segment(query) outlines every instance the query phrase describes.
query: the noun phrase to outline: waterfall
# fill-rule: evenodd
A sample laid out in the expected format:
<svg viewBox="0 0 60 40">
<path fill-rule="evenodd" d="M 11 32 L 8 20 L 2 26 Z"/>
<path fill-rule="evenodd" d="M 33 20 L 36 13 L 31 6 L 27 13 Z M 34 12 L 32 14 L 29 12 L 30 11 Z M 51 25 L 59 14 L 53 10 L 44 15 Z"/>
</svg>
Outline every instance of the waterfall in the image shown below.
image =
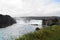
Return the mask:
<svg viewBox="0 0 60 40">
<path fill-rule="evenodd" d="M 5 28 L 0 29 L 0 40 L 16 40 L 14 39 L 27 33 L 29 33 L 35 31 L 36 27 L 32 26 L 31 23 L 33 23 L 35 21 L 32 22 L 32 19 L 31 22 L 27 22 L 27 24 L 23 19 L 19 18 L 20 19 L 16 19 L 17 23 L 11 26 L 9 26 Z M 39 23 L 40 23 L 40 22 L 39 21 Z"/>
</svg>

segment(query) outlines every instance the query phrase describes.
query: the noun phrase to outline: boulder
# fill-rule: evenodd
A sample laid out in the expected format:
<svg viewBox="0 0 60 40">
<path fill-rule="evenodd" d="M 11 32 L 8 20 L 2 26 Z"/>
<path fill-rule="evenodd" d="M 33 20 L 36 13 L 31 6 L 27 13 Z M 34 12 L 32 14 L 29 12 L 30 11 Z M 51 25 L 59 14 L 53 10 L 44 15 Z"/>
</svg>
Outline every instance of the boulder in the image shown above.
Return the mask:
<svg viewBox="0 0 60 40">
<path fill-rule="evenodd" d="M 37 27 L 35 30 L 37 31 L 41 29 Z"/>
</svg>

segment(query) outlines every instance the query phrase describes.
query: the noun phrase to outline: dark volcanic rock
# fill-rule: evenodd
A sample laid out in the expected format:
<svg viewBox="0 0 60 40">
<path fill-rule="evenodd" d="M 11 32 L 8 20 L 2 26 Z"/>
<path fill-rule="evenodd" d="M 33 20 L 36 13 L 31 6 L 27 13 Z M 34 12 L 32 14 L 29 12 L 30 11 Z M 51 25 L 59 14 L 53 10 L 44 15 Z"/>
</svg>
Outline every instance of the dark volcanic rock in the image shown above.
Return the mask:
<svg viewBox="0 0 60 40">
<path fill-rule="evenodd" d="M 15 18 L 14 20 L 11 16 L 7 15 L 4 15 L 0 14 L 0 28 L 4 28 L 11 25 L 16 23 Z"/>
<path fill-rule="evenodd" d="M 37 27 L 35 30 L 37 31 L 41 29 Z"/>
</svg>

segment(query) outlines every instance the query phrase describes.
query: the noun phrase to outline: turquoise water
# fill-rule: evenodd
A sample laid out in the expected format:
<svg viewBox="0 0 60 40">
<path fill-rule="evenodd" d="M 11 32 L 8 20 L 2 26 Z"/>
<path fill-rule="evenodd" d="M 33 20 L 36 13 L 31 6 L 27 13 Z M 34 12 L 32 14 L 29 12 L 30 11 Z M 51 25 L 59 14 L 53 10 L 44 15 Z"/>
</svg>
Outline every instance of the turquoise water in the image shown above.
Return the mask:
<svg viewBox="0 0 60 40">
<path fill-rule="evenodd" d="M 6 28 L 4 28 L 0 29 L 0 40 L 15 40 L 15 38 L 16 38 L 23 35 L 24 34 L 29 33 L 35 31 L 35 28 L 37 28 L 27 23 L 22 22 L 24 21 L 17 20 L 17 23 L 13 25 Z"/>
</svg>

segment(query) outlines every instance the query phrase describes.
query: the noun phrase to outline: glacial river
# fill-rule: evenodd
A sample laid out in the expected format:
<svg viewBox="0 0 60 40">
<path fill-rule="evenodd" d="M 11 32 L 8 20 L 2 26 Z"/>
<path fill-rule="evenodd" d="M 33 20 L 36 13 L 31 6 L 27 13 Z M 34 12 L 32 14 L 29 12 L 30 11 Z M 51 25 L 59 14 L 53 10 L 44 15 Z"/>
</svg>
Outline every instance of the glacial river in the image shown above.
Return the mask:
<svg viewBox="0 0 60 40">
<path fill-rule="evenodd" d="M 0 40 L 16 40 L 14 39 L 27 33 L 29 33 L 35 31 L 35 29 L 36 27 L 29 24 L 30 23 L 25 23 L 25 22 L 21 20 L 17 20 L 16 19 L 17 23 L 11 26 L 4 28 L 0 29 Z M 40 26 L 39 26 L 40 28 L 42 27 Z M 41 23 L 41 21 L 39 22 Z M 40 25 L 41 25 L 42 24 L 40 24 Z"/>
</svg>

